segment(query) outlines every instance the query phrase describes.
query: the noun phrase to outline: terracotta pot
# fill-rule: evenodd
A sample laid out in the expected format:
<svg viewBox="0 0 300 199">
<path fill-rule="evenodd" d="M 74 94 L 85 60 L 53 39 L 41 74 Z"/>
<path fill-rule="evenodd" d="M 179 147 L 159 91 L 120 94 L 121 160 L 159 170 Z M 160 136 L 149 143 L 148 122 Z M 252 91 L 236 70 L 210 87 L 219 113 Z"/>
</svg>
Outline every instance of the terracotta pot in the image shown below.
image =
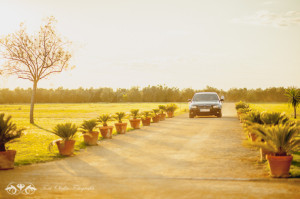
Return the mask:
<svg viewBox="0 0 300 199">
<path fill-rule="evenodd" d="M 129 120 L 132 128 L 136 129 L 140 129 L 140 123 L 141 119 L 131 119 L 133 120 Z"/>
<path fill-rule="evenodd" d="M 174 117 L 174 112 L 167 112 L 168 118 L 170 118 Z"/>
<path fill-rule="evenodd" d="M 290 176 L 289 172 L 291 163 L 293 158 L 294 157 L 290 155 L 288 156 L 279 156 L 267 155 L 267 159 L 270 167 L 271 175 L 273 177 L 290 177 Z"/>
<path fill-rule="evenodd" d="M 241 113 L 239 112 L 237 112 L 237 116 L 240 121 L 240 117 Z"/>
<path fill-rule="evenodd" d="M 142 118 L 142 122 L 143 126 L 150 126 L 151 120 L 150 116 L 149 118 L 143 119 Z"/>
<path fill-rule="evenodd" d="M 97 145 L 98 138 L 99 134 L 99 132 L 94 131 L 92 132 L 88 132 L 84 134 L 83 135 L 85 144 L 90 145 Z"/>
<path fill-rule="evenodd" d="M 112 136 L 113 126 L 106 126 L 102 127 L 99 127 L 102 137 L 105 139 L 107 138 L 112 139 Z"/>
<path fill-rule="evenodd" d="M 273 153 L 262 148 L 260 148 L 260 151 L 261 161 L 265 161 L 266 160 L 266 156 L 269 155 L 273 155 Z"/>
<path fill-rule="evenodd" d="M 121 134 L 125 134 L 126 132 L 127 127 L 127 123 L 115 123 L 115 125 L 117 133 Z"/>
<path fill-rule="evenodd" d="M 73 154 L 74 150 L 75 140 L 69 140 L 65 141 L 59 140 L 61 141 L 57 141 L 56 143 L 60 154 L 63 155 L 68 156 Z"/>
<path fill-rule="evenodd" d="M 166 114 L 160 114 L 160 121 L 161 121 L 165 120 L 166 116 Z"/>
<path fill-rule="evenodd" d="M 16 153 L 16 151 L 14 150 L 8 150 L 6 151 L 1 151 L 0 154 L 0 170 L 2 170 L 13 169 L 14 167 L 14 161 Z"/>
<path fill-rule="evenodd" d="M 161 120 L 160 119 L 159 115 L 154 116 L 156 117 L 152 117 L 153 123 L 157 123 Z"/>
</svg>

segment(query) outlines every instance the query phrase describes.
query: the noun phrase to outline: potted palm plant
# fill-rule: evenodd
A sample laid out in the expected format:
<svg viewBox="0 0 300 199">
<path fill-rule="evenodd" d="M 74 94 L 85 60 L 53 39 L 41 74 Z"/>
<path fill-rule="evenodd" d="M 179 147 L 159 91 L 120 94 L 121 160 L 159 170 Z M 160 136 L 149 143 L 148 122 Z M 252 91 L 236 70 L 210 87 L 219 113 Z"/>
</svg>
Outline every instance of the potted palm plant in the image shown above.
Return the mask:
<svg viewBox="0 0 300 199">
<path fill-rule="evenodd" d="M 252 110 L 249 108 L 240 108 L 237 110 L 238 116 L 239 121 L 240 119 L 240 123 L 243 123 L 245 115 Z"/>
<path fill-rule="evenodd" d="M 116 112 L 114 117 L 118 122 L 119 123 L 115 123 L 115 125 L 117 133 L 121 134 L 125 134 L 126 132 L 127 127 L 127 123 L 123 123 L 123 121 L 122 121 L 126 116 L 125 112 Z"/>
<path fill-rule="evenodd" d="M 14 163 L 16 152 L 15 150 L 8 150 L 6 144 L 15 141 L 15 139 L 20 138 L 24 129 L 17 129 L 17 128 L 16 124 L 11 121 L 12 116 L 7 116 L 5 120 L 5 114 L 1 112 L 0 117 L 0 170 L 9 169 L 13 169 L 14 167 Z"/>
<path fill-rule="evenodd" d="M 103 138 L 107 138 L 112 139 L 112 136 L 113 126 L 108 126 L 107 122 L 110 121 L 112 121 L 112 116 L 109 114 L 103 114 L 98 117 L 97 121 L 102 124 L 102 127 L 99 127 L 101 134 Z"/>
<path fill-rule="evenodd" d="M 289 122 L 292 124 L 290 121 L 288 116 L 283 112 L 284 113 L 278 112 L 270 112 L 264 111 L 260 113 L 260 119 L 264 124 L 265 125 L 274 125 L 285 124 Z M 263 148 L 260 148 L 260 151 L 261 161 L 265 161 L 268 154 L 270 154 L 272 153 Z M 261 140 L 264 144 L 264 140 L 262 139 Z"/>
<path fill-rule="evenodd" d="M 75 142 L 74 137 L 76 133 L 78 128 L 74 125 L 76 124 L 68 123 L 64 123 L 66 124 L 58 124 L 53 128 L 52 133 L 60 137 L 61 139 L 56 140 L 50 143 L 49 148 L 50 152 L 55 142 L 57 146 L 60 154 L 63 155 L 68 156 L 73 154 L 74 150 Z"/>
<path fill-rule="evenodd" d="M 165 111 L 166 113 L 166 106 L 164 105 L 160 105 L 158 106 L 160 111 L 160 112 L 159 116 L 160 114 L 160 121 L 161 121 L 165 120 L 166 116 Z"/>
<path fill-rule="evenodd" d="M 263 111 L 260 115 L 260 120 L 266 125 L 273 125 L 284 124 L 288 122 L 289 122 L 289 117 L 283 112 L 272 112 Z"/>
<path fill-rule="evenodd" d="M 153 123 L 158 123 L 160 121 L 160 117 L 158 113 L 159 113 L 159 109 L 153 109 L 153 118 L 152 116 Z"/>
<path fill-rule="evenodd" d="M 150 111 L 145 111 L 142 113 L 142 117 L 141 118 L 143 126 L 150 126 L 151 120 L 151 115 Z"/>
<path fill-rule="evenodd" d="M 264 140 L 264 142 L 254 142 L 253 145 L 261 148 L 269 152 L 267 158 L 269 165 L 272 178 L 273 177 L 289 177 L 290 175 L 289 173 L 291 162 L 293 158 L 292 153 L 300 150 L 300 139 L 296 137 L 299 136 L 299 126 L 289 123 L 285 123 L 287 124 L 282 124 L 269 126 L 265 126 L 257 125 L 253 127 L 253 131 L 256 135 Z"/>
<path fill-rule="evenodd" d="M 139 109 L 133 109 L 129 112 L 131 112 L 132 119 L 130 121 L 129 119 L 132 128 L 137 129 L 141 128 L 140 127 L 140 123 L 141 119 L 137 118 L 139 117 Z"/>
<path fill-rule="evenodd" d="M 174 113 L 178 108 L 179 107 L 175 104 L 168 104 L 166 107 L 166 111 L 168 115 L 169 119 L 170 118 L 174 117 Z"/>
<path fill-rule="evenodd" d="M 92 120 L 84 120 L 80 128 L 83 129 L 80 131 L 82 131 L 84 139 L 85 144 L 90 145 L 97 145 L 97 144 L 99 133 L 98 131 L 94 131 L 94 130 L 97 125 L 97 121 L 94 119 L 90 119 Z"/>
<path fill-rule="evenodd" d="M 253 111 L 249 111 L 243 118 L 244 122 L 244 126 L 246 127 L 250 126 L 254 124 L 263 124 L 263 121 L 262 121 L 260 116 L 261 114 L 262 113 L 256 110 L 251 110 Z M 251 140 L 254 141 L 257 139 L 257 135 L 256 134 L 252 132 L 251 128 L 248 128 L 248 135 Z"/>
<path fill-rule="evenodd" d="M 246 103 L 241 101 L 236 103 L 235 104 L 235 109 L 237 110 L 241 108 L 249 108 L 249 105 Z"/>
</svg>

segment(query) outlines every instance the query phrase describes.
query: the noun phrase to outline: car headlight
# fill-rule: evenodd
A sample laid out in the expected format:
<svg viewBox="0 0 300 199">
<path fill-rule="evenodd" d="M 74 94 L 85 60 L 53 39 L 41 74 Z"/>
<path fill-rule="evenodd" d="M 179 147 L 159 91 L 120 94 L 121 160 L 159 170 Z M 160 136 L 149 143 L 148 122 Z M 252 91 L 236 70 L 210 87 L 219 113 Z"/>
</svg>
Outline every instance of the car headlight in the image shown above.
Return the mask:
<svg viewBox="0 0 300 199">
<path fill-rule="evenodd" d="M 213 108 L 216 109 L 220 108 L 220 106 L 218 105 L 214 105 Z"/>
<path fill-rule="evenodd" d="M 197 106 L 193 105 L 190 107 L 193 109 L 197 108 Z"/>
</svg>

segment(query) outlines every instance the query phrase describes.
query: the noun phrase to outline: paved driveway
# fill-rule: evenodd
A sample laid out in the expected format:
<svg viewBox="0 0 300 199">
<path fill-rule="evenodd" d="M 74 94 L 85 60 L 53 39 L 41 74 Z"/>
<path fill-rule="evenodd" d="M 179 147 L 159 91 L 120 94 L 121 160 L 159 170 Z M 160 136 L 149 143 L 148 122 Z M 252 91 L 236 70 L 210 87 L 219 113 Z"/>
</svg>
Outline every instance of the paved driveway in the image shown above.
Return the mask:
<svg viewBox="0 0 300 199">
<path fill-rule="evenodd" d="M 138 130 L 131 131 L 124 135 L 114 136 L 112 140 L 105 140 L 100 142 L 99 146 L 90 147 L 76 156 L 52 162 L 20 167 L 7 171 L 0 171 L 0 198 L 12 198 L 4 189 L 11 182 L 28 184 L 32 183 L 38 191 L 26 198 L 143 198 L 160 198 L 164 199 L 171 198 L 288 198 L 300 198 L 300 181 L 296 179 L 273 179 L 269 178 L 263 164 L 258 164 L 259 155 L 257 151 L 251 150 L 242 146 L 243 134 L 241 125 L 235 115 L 234 104 L 224 104 L 223 118 L 199 118 L 189 119 L 187 114 L 182 115 Z M 13 198 L 24 198 L 24 193 Z"/>
</svg>

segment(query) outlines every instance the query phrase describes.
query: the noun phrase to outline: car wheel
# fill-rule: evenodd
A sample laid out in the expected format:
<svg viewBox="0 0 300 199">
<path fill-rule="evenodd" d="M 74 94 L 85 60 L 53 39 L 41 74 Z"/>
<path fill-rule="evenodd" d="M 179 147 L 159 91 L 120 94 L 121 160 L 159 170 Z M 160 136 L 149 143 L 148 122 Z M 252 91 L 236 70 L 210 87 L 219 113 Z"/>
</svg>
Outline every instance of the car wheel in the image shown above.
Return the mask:
<svg viewBox="0 0 300 199">
<path fill-rule="evenodd" d="M 222 113 L 221 111 L 218 115 L 217 113 L 217 117 L 220 118 L 222 117 Z"/>
<path fill-rule="evenodd" d="M 189 118 L 194 118 L 195 116 L 193 114 L 189 113 Z"/>
</svg>

